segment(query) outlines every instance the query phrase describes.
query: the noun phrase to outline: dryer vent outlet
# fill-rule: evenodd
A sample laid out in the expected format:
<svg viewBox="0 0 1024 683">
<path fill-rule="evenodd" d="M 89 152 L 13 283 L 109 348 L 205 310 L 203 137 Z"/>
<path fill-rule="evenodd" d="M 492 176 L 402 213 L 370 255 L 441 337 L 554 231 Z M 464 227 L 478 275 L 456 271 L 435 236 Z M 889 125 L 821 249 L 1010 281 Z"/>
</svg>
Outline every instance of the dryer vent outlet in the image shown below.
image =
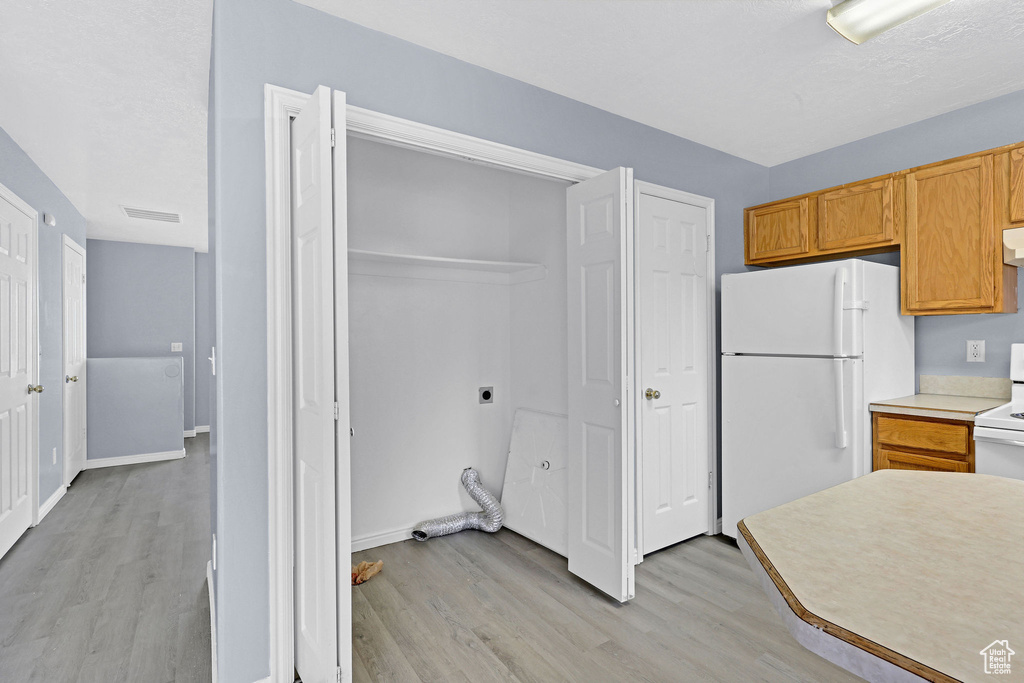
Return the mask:
<svg viewBox="0 0 1024 683">
<path fill-rule="evenodd" d="M 484 404 L 489 403 L 493 403 L 493 399 L 494 393 L 493 387 L 480 387 L 478 391 L 479 391 L 479 403 Z"/>
</svg>

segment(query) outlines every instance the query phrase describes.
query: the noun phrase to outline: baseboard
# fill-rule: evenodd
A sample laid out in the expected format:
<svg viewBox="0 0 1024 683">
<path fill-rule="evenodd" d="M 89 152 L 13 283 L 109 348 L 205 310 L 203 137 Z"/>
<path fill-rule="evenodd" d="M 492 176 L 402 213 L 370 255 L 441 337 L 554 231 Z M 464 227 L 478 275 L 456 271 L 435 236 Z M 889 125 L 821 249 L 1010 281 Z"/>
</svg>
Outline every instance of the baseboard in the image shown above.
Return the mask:
<svg viewBox="0 0 1024 683">
<path fill-rule="evenodd" d="M 216 613 L 216 608 L 212 562 L 212 560 L 207 562 L 207 569 L 206 573 L 208 588 L 210 618 L 211 642 L 212 683 L 217 683 L 218 679 L 217 652 Z"/>
<path fill-rule="evenodd" d="M 51 496 L 51 497 L 40 506 L 38 513 L 38 519 L 40 523 L 45 517 L 56 505 L 60 501 L 67 491 L 67 485 L 61 485 Z"/>
<path fill-rule="evenodd" d="M 357 538 L 353 538 L 351 548 L 353 552 L 357 552 L 410 539 L 412 538 L 411 534 L 413 527 L 404 527 L 399 529 L 373 534 L 365 535 Z"/>
<path fill-rule="evenodd" d="M 204 433 L 210 433 L 210 425 L 197 425 L 195 428 L 195 434 Z"/>
<path fill-rule="evenodd" d="M 186 457 L 185 448 L 179 450 L 126 456 L 121 456 L 105 458 L 87 459 L 85 463 L 84 469 L 92 469 L 115 466 L 145 463 L 168 460 L 179 459 Z"/>
<path fill-rule="evenodd" d="M 194 438 L 196 435 L 197 431 L 194 429 L 190 430 L 185 430 L 184 433 L 184 437 L 187 438 Z"/>
</svg>

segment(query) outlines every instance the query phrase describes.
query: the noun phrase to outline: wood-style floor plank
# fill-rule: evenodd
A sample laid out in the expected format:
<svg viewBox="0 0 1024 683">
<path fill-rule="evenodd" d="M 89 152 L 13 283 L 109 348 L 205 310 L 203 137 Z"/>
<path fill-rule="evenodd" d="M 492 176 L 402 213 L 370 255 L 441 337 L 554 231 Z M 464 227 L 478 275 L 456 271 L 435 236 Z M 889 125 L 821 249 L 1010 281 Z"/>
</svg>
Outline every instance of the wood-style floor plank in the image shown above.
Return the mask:
<svg viewBox="0 0 1024 683">
<path fill-rule="evenodd" d="M 37 528 L 30 529 L 0 561 L 0 681 L 18 681 L 104 683 L 127 681 L 206 683 L 211 680 L 209 614 L 205 572 L 210 550 L 210 523 L 208 434 L 186 440 L 187 458 L 180 460 L 82 471 L 63 498 Z"/>
<path fill-rule="evenodd" d="M 849 682 L 861 680 L 803 648 L 789 635 L 734 544 L 719 537 L 699 537 L 648 556 L 636 570 L 637 598 L 625 605 L 618 604 L 568 572 L 564 558 L 506 529 L 492 535 L 469 531 L 420 543 L 412 540 L 355 553 L 352 562 L 384 560 L 383 572 L 363 586 L 354 587 L 354 681 L 454 680 L 571 681 L 690 681 Z"/>
</svg>

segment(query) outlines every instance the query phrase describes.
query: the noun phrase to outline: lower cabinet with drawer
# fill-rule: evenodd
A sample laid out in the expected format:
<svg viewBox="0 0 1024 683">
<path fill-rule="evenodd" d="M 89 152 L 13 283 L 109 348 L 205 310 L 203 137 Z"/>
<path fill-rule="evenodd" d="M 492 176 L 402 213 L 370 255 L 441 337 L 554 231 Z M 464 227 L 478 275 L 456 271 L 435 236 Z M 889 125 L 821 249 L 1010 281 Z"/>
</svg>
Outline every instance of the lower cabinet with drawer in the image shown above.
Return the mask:
<svg viewBox="0 0 1024 683">
<path fill-rule="evenodd" d="M 874 469 L 900 469 L 973 473 L 975 469 L 973 431 L 973 423 L 969 421 L 921 417 L 875 412 L 872 417 L 873 451 Z"/>
</svg>

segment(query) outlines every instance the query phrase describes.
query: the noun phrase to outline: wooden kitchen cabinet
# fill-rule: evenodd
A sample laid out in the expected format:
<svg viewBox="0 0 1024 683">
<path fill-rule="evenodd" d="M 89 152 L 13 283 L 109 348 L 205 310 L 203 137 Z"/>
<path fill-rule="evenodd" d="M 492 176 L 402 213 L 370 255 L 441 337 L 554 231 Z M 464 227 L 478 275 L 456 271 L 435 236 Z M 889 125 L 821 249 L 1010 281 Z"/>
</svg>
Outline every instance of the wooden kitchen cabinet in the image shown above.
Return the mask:
<svg viewBox="0 0 1024 683">
<path fill-rule="evenodd" d="M 1024 144 L 1020 144 L 995 155 L 996 195 L 996 218 L 1004 229 L 1024 226 Z"/>
<path fill-rule="evenodd" d="M 817 194 L 817 247 L 819 251 L 846 250 L 895 244 L 894 193 L 894 178 L 888 177 L 881 179 L 845 186 Z"/>
<path fill-rule="evenodd" d="M 874 469 L 903 469 L 973 473 L 975 469 L 974 456 L 973 422 L 959 420 L 949 420 L 875 412 L 872 415 L 873 453 Z"/>
<path fill-rule="evenodd" d="M 1024 142 L 745 209 L 745 253 L 747 265 L 771 266 L 786 265 L 899 250 L 901 254 L 901 310 L 904 315 L 942 315 L 976 313 L 1005 313 L 1017 311 L 1017 268 L 1003 264 L 1002 229 L 1024 227 Z"/>
<path fill-rule="evenodd" d="M 803 256 L 810 254 L 810 214 L 812 207 L 809 197 L 802 197 L 745 209 L 745 231 L 746 263 L 751 263 Z"/>
<path fill-rule="evenodd" d="M 906 221 L 901 262 L 902 308 L 905 315 L 967 313 L 990 313 L 1016 311 L 1016 269 L 1002 264 L 1001 227 L 995 216 L 994 154 L 985 154 L 940 163 L 908 171 L 906 175 Z"/>
</svg>

